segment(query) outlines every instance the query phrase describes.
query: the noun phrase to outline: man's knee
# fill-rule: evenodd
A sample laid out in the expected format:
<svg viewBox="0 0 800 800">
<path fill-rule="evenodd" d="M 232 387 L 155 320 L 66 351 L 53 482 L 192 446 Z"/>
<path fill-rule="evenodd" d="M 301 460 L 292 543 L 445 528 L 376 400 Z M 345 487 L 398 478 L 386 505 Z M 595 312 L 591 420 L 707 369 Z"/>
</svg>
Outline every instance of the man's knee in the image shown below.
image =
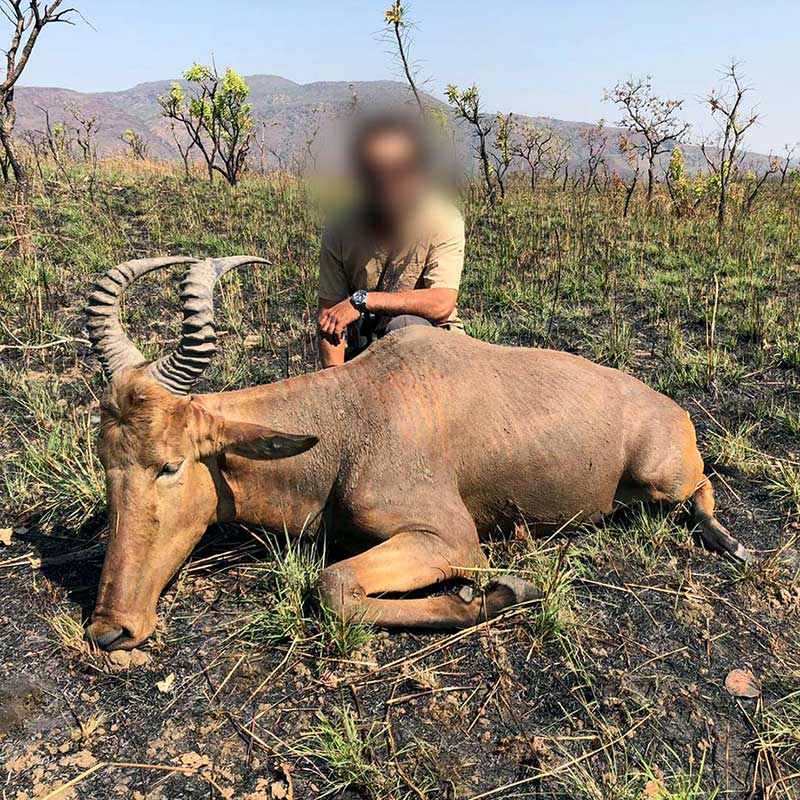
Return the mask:
<svg viewBox="0 0 800 800">
<path fill-rule="evenodd" d="M 387 333 L 408 327 L 418 325 L 432 326 L 432 323 L 428 320 L 420 316 L 408 314 L 404 314 L 392 318 L 387 325 L 385 329 Z"/>
</svg>

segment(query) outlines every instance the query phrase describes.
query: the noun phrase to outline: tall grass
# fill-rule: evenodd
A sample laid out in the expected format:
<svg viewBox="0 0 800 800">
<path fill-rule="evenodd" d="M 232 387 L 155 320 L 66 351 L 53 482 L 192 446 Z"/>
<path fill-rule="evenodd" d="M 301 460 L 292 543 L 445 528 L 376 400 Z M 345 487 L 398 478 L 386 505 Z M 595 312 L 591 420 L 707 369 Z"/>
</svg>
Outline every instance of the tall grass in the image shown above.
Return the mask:
<svg viewBox="0 0 800 800">
<path fill-rule="evenodd" d="M 637 197 L 627 218 L 621 215 L 621 196 L 543 185 L 535 194 L 511 185 L 506 203 L 490 210 L 475 191 L 464 194 L 468 250 L 459 304 L 470 334 L 497 343 L 565 348 L 629 371 L 669 394 L 734 392 L 769 369 L 781 370 L 776 379 L 792 385 L 800 368 L 800 186 L 794 183 L 783 188 L 767 186 L 751 214 L 735 216 L 720 242 L 712 213 L 702 207 L 689 216 L 680 217 L 661 193 L 651 207 Z M 15 397 L 35 406 L 34 392 L 65 394 L 56 380 L 45 390 L 25 377 L 29 369 L 54 375 L 70 370 L 69 403 L 87 399 L 78 379 L 100 392 L 100 371 L 86 344 L 82 310 L 89 284 L 112 264 L 134 257 L 168 253 L 212 256 L 250 252 L 270 259 L 271 265 L 248 268 L 225 277 L 217 293 L 221 353 L 197 389 L 242 387 L 313 369 L 318 243 L 325 216 L 307 183 L 285 175 L 248 175 L 236 188 L 183 176 L 177 166 L 117 159 L 101 162 L 92 193 L 80 192 L 83 166 L 75 165 L 66 173 L 43 172 L 32 184 L 29 219 L 34 256 L 22 259 L 9 245 L 0 274 L 0 345 L 15 348 L 12 369 L 28 382 L 6 391 L 16 449 L 2 473 L 9 507 L 75 526 L 101 504 L 102 487 L 91 446 L 92 432 L 85 412 L 63 409 L 42 427 L 36 408 L 22 409 Z M 124 309 L 125 322 L 147 356 L 155 357 L 174 344 L 180 326 L 176 274 L 156 274 L 133 287 Z M 797 481 L 793 471 L 777 473 L 772 490 L 788 509 L 797 508 Z M 12 246 L 15 234 L 7 215 L 0 215 L 0 238 Z M 797 413 L 787 405 L 784 425 L 796 433 Z"/>
</svg>

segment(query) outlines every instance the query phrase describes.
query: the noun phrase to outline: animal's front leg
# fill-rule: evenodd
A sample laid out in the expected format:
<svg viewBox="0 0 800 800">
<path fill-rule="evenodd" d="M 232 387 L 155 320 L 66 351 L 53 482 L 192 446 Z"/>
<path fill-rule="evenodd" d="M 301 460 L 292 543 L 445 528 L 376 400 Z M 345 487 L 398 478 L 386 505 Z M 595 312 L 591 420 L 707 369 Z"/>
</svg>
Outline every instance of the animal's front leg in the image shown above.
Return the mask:
<svg viewBox="0 0 800 800">
<path fill-rule="evenodd" d="M 461 519 L 461 524 L 442 535 L 429 531 L 411 531 L 400 533 L 362 554 L 331 566 L 323 572 L 319 582 L 319 592 L 322 603 L 346 618 L 362 619 L 384 627 L 456 628 L 467 627 L 498 614 L 507 607 L 532 600 L 540 595 L 532 585 L 518 578 L 501 577 L 485 595 L 465 593 L 425 598 L 403 599 L 382 599 L 370 595 L 411 591 L 433 586 L 449 579 L 460 577 L 469 578 L 475 571 L 487 567 L 486 559 L 481 550 L 474 524 L 471 519 Z"/>
</svg>

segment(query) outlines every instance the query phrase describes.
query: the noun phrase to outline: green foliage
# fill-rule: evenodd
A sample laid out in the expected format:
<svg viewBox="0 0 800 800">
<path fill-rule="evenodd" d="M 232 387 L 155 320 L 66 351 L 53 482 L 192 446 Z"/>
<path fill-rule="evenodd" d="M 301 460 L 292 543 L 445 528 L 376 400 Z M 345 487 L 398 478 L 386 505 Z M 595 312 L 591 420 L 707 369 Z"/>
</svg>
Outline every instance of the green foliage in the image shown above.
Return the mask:
<svg viewBox="0 0 800 800">
<path fill-rule="evenodd" d="M 457 114 L 470 121 L 477 121 L 480 111 L 480 95 L 477 86 L 474 84 L 461 92 L 455 84 L 449 84 L 446 88 L 445 95 L 448 102 Z"/>
<path fill-rule="evenodd" d="M 385 20 L 387 24 L 402 27 L 404 24 L 404 17 L 405 9 L 400 0 L 394 0 L 390 8 L 385 11 Z"/>
<path fill-rule="evenodd" d="M 796 516 L 800 516 L 800 464 L 782 461 L 776 463 L 768 483 L 769 488 L 774 497 L 791 513 Z"/>
<path fill-rule="evenodd" d="M 306 601 L 322 570 L 324 563 L 324 554 L 314 541 L 304 535 L 292 540 L 286 533 L 282 546 L 274 540 L 269 541 L 270 561 L 265 570 L 264 579 L 264 600 L 259 601 L 259 609 L 247 616 L 240 633 L 253 642 L 265 645 L 305 638 L 309 634 L 310 622 L 306 609 Z"/>
<path fill-rule="evenodd" d="M 373 762 L 371 752 L 382 732 L 375 725 L 366 730 L 362 728 L 355 713 L 346 707 L 334 708 L 332 715 L 319 712 L 315 723 L 291 749 L 298 756 L 312 757 L 321 764 L 326 774 L 327 784 L 319 796 L 328 797 L 350 789 L 360 795 L 376 799 L 394 797 L 395 784 L 380 765 Z"/>
<path fill-rule="evenodd" d="M 102 469 L 95 454 L 94 440 L 95 432 L 87 411 L 72 410 L 61 395 L 57 378 L 28 379 L 4 368 L 0 372 L 0 397 L 5 397 L 16 407 L 21 451 L 15 451 L 7 456 L 0 472 L 0 484 L 13 512 L 22 517 L 37 517 L 42 524 L 58 523 L 66 527 L 79 528 L 103 508 L 105 488 Z"/>
<path fill-rule="evenodd" d="M 494 170 L 490 162 L 490 155 L 488 143 L 488 137 L 493 127 L 493 120 L 486 120 L 482 118 L 480 107 L 480 95 L 477 86 L 473 85 L 462 91 L 453 84 L 446 86 L 445 95 L 457 118 L 467 122 L 472 128 L 476 141 L 476 151 L 480 161 L 487 197 L 491 206 L 495 206 L 496 194 Z M 506 169 L 510 162 L 506 162 Z M 503 187 L 501 180 L 501 192 Z"/>
<path fill-rule="evenodd" d="M 163 116 L 180 123 L 184 128 L 191 145 L 197 148 L 205 159 L 210 177 L 216 172 L 222 174 L 232 186 L 236 184 L 244 168 L 253 132 L 252 106 L 247 101 L 249 88 L 243 78 L 228 66 L 223 75 L 219 75 L 215 68 L 196 63 L 183 74 L 193 93 L 188 96 L 180 84 L 174 82 L 168 95 L 159 97 Z"/>
<path fill-rule="evenodd" d="M 131 156 L 138 159 L 144 160 L 147 155 L 148 146 L 141 134 L 128 128 L 122 135 L 122 140 L 129 148 Z"/>
<path fill-rule="evenodd" d="M 511 146 L 511 135 L 513 126 L 511 114 L 498 114 L 496 118 L 495 137 L 494 145 L 503 163 L 507 163 L 511 161 L 512 157 Z"/>
<path fill-rule="evenodd" d="M 800 773 L 800 685 L 796 679 L 789 682 L 790 690 L 784 695 L 766 703 L 763 714 L 763 723 L 757 739 L 753 743 L 767 759 L 779 758 L 788 760 L 788 766 Z"/>
<path fill-rule="evenodd" d="M 349 619 L 321 604 L 315 624 L 320 636 L 320 647 L 324 652 L 341 657 L 348 657 L 371 639 L 374 633 L 374 627 L 363 619 Z"/>
<path fill-rule="evenodd" d="M 680 147 L 676 146 L 671 153 L 668 168 L 668 175 L 671 181 L 676 185 L 686 179 L 683 153 Z"/>
</svg>

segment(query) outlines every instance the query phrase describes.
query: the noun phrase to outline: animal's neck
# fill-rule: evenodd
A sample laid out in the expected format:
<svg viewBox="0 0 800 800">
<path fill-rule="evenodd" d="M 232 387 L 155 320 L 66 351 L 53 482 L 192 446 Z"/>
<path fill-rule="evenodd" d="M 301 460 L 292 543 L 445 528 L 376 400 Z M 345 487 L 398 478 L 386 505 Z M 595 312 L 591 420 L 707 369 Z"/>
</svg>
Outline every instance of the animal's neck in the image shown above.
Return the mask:
<svg viewBox="0 0 800 800">
<path fill-rule="evenodd" d="M 294 534 L 319 520 L 340 470 L 346 435 L 344 420 L 351 405 L 346 384 L 334 372 L 329 371 L 299 377 L 245 390 L 208 395 L 197 398 L 212 412 L 230 420 L 253 422 L 284 433 L 316 435 L 320 442 L 309 451 L 299 456 L 271 461 L 264 461 L 228 456 L 221 462 L 218 488 L 220 521 L 231 520 L 261 525 L 274 530 L 285 529 Z"/>
</svg>

